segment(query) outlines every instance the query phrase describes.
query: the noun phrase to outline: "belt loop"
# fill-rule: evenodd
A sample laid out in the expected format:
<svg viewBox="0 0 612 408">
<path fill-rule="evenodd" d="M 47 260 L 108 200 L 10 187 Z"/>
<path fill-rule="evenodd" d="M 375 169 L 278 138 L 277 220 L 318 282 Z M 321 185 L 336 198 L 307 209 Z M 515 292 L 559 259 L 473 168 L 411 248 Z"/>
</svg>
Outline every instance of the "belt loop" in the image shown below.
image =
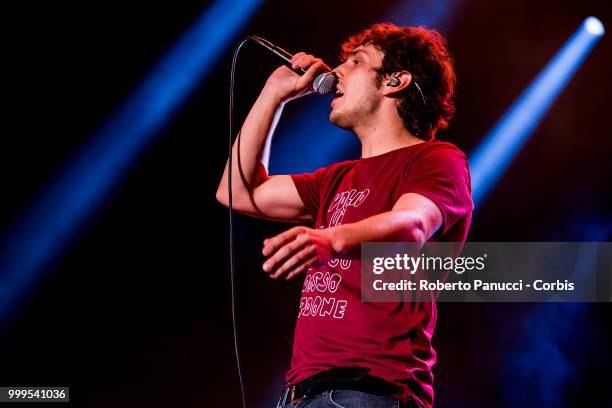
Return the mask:
<svg viewBox="0 0 612 408">
<path fill-rule="evenodd" d="M 284 408 L 286 404 L 288 392 L 289 392 L 289 387 L 286 387 L 284 384 L 283 387 L 283 391 L 279 400 L 276 408 Z"/>
</svg>

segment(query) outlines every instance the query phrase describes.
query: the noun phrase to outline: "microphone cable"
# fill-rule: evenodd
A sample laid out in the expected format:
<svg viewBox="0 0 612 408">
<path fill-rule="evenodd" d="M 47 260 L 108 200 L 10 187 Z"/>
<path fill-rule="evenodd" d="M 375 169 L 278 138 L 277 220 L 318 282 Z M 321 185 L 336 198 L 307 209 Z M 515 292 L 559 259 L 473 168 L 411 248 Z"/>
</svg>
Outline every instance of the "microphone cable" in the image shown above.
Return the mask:
<svg viewBox="0 0 612 408">
<path fill-rule="evenodd" d="M 229 238 L 230 274 L 231 288 L 231 310 L 232 316 L 233 340 L 236 366 L 240 384 L 242 407 L 246 408 L 246 396 L 242 371 L 238 342 L 238 335 L 236 313 L 236 287 L 234 243 L 233 212 L 232 175 L 233 158 L 234 108 L 234 94 L 236 74 L 236 64 L 239 53 L 246 42 L 252 41 L 266 48 L 282 60 L 285 65 L 298 74 L 301 75 L 307 71 L 303 69 L 293 69 L 291 65 L 291 54 L 281 48 L 274 45 L 263 38 L 251 35 L 241 40 L 234 50 L 231 67 L 229 101 L 229 121 L 228 144 L 229 153 L 228 160 L 228 204 Z M 313 84 L 315 91 L 321 94 L 325 95 L 331 92 L 337 81 L 335 74 L 325 73 L 321 73 L 314 79 Z M 239 130 L 236 139 L 240 138 L 241 130 Z"/>
<path fill-rule="evenodd" d="M 231 308 L 233 332 L 233 339 L 236 367 L 240 385 L 242 407 L 246 408 L 246 396 L 242 371 L 238 342 L 238 335 L 236 313 L 235 263 L 234 250 L 233 206 L 232 186 L 233 144 L 233 123 L 234 101 L 234 91 L 236 64 L 239 53 L 243 45 L 251 39 L 247 37 L 238 44 L 234 51 L 232 60 L 230 80 L 229 107 L 229 125 L 228 144 L 229 148 L 228 165 L 228 195 L 229 243 L 230 272 L 231 290 Z M 240 131 L 236 137 L 240 138 Z"/>
</svg>

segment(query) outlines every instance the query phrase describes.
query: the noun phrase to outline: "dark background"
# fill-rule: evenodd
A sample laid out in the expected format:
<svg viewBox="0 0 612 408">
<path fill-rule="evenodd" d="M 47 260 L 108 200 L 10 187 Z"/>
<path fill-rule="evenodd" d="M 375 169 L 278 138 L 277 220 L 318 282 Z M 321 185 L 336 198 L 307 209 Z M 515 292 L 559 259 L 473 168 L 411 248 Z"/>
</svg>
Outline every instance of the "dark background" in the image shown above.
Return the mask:
<svg viewBox="0 0 612 408">
<path fill-rule="evenodd" d="M 349 1 L 296 3 L 273 0 L 264 3 L 227 49 L 189 99 L 121 179 L 101 207 L 55 260 L 48 264 L 12 321 L 0 327 L 0 385 L 70 385 L 73 406 L 103 407 L 138 406 L 240 406 L 232 343 L 226 212 L 213 197 L 227 154 L 227 104 L 232 47 L 243 34 L 260 34 L 293 51 L 305 49 L 336 65 L 338 42 L 374 21 L 393 1 L 353 3 Z M 2 193 L 0 231 L 7 231 L 44 187 L 209 4 L 203 1 L 94 1 L 21 3 L 3 6 L 2 27 L 4 109 L 0 153 Z M 435 342 L 439 357 L 435 370 L 437 407 L 607 405 L 610 380 L 610 304 L 441 304 Z M 612 47 L 608 35 L 603 37 L 475 215 L 468 240 L 474 241 L 609 241 L 612 218 L 609 101 L 612 94 Z M 454 143 L 468 154 L 583 20 L 593 14 L 612 29 L 612 8 L 607 1 L 465 1 L 455 8 L 451 21 L 443 30 L 454 56 L 459 80 L 456 118 L 441 137 Z M 238 334 L 250 407 L 273 406 L 289 363 L 301 279 L 287 283 L 271 281 L 260 272 L 262 239 L 289 226 L 236 216 Z M 275 62 L 251 51 L 244 60 L 258 66 L 242 77 L 238 92 L 238 113 L 244 114 Z"/>
</svg>

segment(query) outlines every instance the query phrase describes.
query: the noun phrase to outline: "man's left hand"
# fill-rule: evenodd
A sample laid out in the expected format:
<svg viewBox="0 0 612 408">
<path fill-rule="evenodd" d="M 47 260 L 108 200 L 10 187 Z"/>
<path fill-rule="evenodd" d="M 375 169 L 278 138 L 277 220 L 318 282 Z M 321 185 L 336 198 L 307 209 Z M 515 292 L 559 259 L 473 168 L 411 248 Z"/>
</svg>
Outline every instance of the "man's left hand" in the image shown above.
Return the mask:
<svg viewBox="0 0 612 408">
<path fill-rule="evenodd" d="M 274 237 L 264 240 L 263 255 L 268 258 L 263 265 L 263 270 L 275 279 L 282 276 L 287 280 L 304 271 L 309 267 L 317 263 L 326 263 L 334 254 L 333 239 L 332 241 L 333 228 L 329 229 L 318 230 L 301 226 L 292 228 Z"/>
</svg>

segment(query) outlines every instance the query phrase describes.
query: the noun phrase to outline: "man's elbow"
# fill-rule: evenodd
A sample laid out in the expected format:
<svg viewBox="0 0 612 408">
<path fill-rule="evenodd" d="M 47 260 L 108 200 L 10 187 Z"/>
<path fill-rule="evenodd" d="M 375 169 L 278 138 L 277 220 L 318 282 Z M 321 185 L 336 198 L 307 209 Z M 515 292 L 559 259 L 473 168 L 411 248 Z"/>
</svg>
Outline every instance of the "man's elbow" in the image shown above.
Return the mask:
<svg viewBox="0 0 612 408">
<path fill-rule="evenodd" d="M 405 228 L 403 232 L 405 241 L 412 242 L 423 245 L 427 240 L 427 233 L 425 227 L 425 223 L 418 218 L 415 218 L 410 221 L 408 228 Z"/>
<path fill-rule="evenodd" d="M 245 196 L 242 192 L 238 192 L 234 191 L 232 197 L 232 209 L 237 212 L 243 212 L 248 211 L 249 208 L 248 203 L 250 202 L 248 196 Z M 228 189 L 220 186 L 216 193 L 216 200 L 225 207 L 228 208 L 230 200 L 229 197 Z"/>
<path fill-rule="evenodd" d="M 220 186 L 217 190 L 216 194 L 216 198 L 219 203 L 226 207 L 230 206 L 229 205 L 229 198 L 226 189 L 224 189 Z"/>
</svg>

